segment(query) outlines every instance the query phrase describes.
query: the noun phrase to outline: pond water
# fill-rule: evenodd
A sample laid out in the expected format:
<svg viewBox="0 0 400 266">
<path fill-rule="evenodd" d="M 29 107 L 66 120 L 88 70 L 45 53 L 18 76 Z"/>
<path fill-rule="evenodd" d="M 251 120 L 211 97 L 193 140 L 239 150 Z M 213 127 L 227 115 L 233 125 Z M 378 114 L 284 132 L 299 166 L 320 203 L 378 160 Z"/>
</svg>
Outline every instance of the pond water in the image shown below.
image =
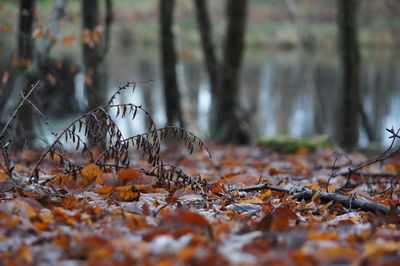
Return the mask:
<svg viewBox="0 0 400 266">
<path fill-rule="evenodd" d="M 241 103 L 247 119 L 252 122 L 254 137 L 284 135 L 303 137 L 324 134 L 335 137 L 335 116 L 341 103 L 338 94 L 341 76 L 337 54 L 331 52 L 326 54 L 320 53 L 306 54 L 297 50 L 272 52 L 256 50 L 258 51 L 247 51 L 241 78 Z M 385 145 L 390 142 L 384 128 L 398 128 L 400 124 L 397 113 L 400 109 L 400 63 L 394 52 L 382 52 L 374 54 L 363 51 L 361 77 L 361 96 L 365 117 L 360 124 L 360 145 L 365 146 L 370 144 Z M 155 49 L 149 56 L 127 51 L 113 53 L 109 58 L 110 77 L 109 82 L 110 92 L 126 81 L 156 80 L 140 89 L 123 100 L 142 105 L 152 113 L 156 122 L 160 126 L 165 125 L 164 109 L 157 49 Z M 208 79 L 200 57 L 181 58 L 177 67 L 185 114 L 189 129 L 203 137 L 208 137 L 208 121 L 210 113 L 211 97 L 208 84 Z M 145 129 L 139 118 L 137 123 L 119 121 L 121 125 L 128 133 L 135 133 Z M 368 137 L 365 128 L 365 120 L 371 129 Z"/>
</svg>

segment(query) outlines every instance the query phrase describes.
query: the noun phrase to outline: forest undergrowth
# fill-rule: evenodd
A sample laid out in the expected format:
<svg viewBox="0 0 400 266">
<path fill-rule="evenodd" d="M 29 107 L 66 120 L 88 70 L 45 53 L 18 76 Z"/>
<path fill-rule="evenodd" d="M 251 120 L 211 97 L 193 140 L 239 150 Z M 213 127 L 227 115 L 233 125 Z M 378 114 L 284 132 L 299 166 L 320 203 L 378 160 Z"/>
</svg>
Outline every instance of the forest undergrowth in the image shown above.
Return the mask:
<svg viewBox="0 0 400 266">
<path fill-rule="evenodd" d="M 60 133 L 53 132 L 54 139 L 45 151 L 26 150 L 19 152 L 11 151 L 13 118 L 23 105 L 30 105 L 45 121 L 46 117 L 28 100 L 36 85 L 24 97 L 1 131 L 0 142 L 2 154 L 0 176 L 0 265 L 50 265 L 61 263 L 72 265 L 205 265 L 325 265 L 329 264 L 378 265 L 396 265 L 400 259 L 399 179 L 400 163 L 397 147 L 399 131 L 387 129 L 393 143 L 382 154 L 370 160 L 360 153 L 346 154 L 337 147 L 321 148 L 313 152 L 304 148 L 292 154 L 280 153 L 261 146 L 240 146 L 205 143 L 186 129 L 174 127 L 158 128 L 148 113 L 139 105 L 117 102 L 117 96 L 125 90 L 134 90 L 139 83 L 133 82 L 119 88 L 106 104 L 80 116 Z M 148 130 L 140 135 L 124 136 L 115 121 L 119 118 L 134 120 L 141 114 L 148 123 Z"/>
</svg>

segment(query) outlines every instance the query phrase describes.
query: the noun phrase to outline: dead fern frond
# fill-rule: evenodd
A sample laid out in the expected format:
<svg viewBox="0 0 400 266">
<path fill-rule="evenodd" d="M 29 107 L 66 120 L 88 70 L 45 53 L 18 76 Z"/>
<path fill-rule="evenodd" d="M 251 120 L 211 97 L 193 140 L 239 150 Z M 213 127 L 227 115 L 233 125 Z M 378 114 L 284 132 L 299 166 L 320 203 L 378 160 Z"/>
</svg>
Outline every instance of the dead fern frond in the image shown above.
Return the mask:
<svg viewBox="0 0 400 266">
<path fill-rule="evenodd" d="M 192 186 L 194 190 L 201 188 L 204 190 L 207 185 L 204 181 L 189 176 L 183 173 L 179 168 L 165 164 L 160 155 L 161 146 L 161 142 L 168 137 L 173 137 L 181 141 L 191 154 L 196 146 L 207 154 L 211 158 L 210 152 L 202 140 L 189 131 L 185 129 L 177 127 L 171 127 L 157 128 L 151 116 L 142 106 L 131 103 L 115 103 L 116 96 L 124 90 L 131 88 L 133 93 L 138 83 L 134 82 L 130 82 L 119 88 L 110 98 L 107 104 L 96 108 L 91 111 L 84 114 L 72 122 L 59 134 L 55 134 L 55 139 L 51 145 L 43 152 L 32 171 L 29 179 L 34 182 L 39 182 L 40 167 L 48 156 L 53 161 L 58 161 L 59 168 L 65 173 L 76 175 L 84 166 L 67 158 L 67 152 L 64 148 L 63 142 L 72 144 L 75 150 L 85 156 L 88 156 L 89 163 L 94 163 L 103 169 L 112 167 L 116 170 L 130 167 L 130 150 L 133 149 L 141 151 L 143 157 L 147 159 L 148 163 L 154 167 L 150 173 L 158 178 L 159 183 L 165 183 L 170 184 L 173 182 L 175 186 Z M 148 130 L 141 134 L 125 138 L 114 120 L 119 117 L 124 119 L 135 120 L 140 112 L 145 117 L 148 125 Z M 94 152 L 90 150 L 89 140 L 95 142 L 106 141 L 106 145 L 95 157 Z"/>
</svg>

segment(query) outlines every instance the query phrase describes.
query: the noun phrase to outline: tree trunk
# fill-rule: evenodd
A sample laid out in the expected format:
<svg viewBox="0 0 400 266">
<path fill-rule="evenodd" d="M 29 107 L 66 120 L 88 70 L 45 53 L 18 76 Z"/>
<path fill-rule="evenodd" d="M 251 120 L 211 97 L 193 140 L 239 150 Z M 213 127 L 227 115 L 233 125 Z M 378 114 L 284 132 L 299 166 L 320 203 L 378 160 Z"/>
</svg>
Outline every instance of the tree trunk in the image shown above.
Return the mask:
<svg viewBox="0 0 400 266">
<path fill-rule="evenodd" d="M 30 85 L 40 78 L 42 68 L 48 59 L 49 53 L 53 44 L 53 38 L 57 36 L 59 20 L 63 17 L 67 0 L 57 0 L 53 9 L 51 18 L 48 24 L 49 33 L 41 38 L 36 40 L 35 47 L 33 47 L 32 31 L 33 27 L 35 7 L 35 1 L 31 1 L 21 0 L 20 13 L 20 22 L 18 32 L 18 49 L 17 54 L 21 61 L 20 71 L 10 96 L 7 102 L 7 107 L 2 107 L 0 111 L 2 119 L 4 119 L 6 108 L 17 105 L 21 90 L 23 92 L 30 88 Z M 33 128 L 33 113 L 31 108 L 27 106 L 20 111 L 15 128 L 16 132 L 13 138 L 15 144 L 13 148 L 20 149 L 26 144 L 31 145 L 35 136 Z"/>
<path fill-rule="evenodd" d="M 85 91 L 88 102 L 87 110 L 89 111 L 105 104 L 106 102 L 107 74 L 105 63 L 105 57 L 109 47 L 109 35 L 112 18 L 111 1 L 106 1 L 105 35 L 101 36 L 99 31 L 100 25 L 100 15 L 99 0 L 82 0 L 83 34 L 83 56 L 85 72 Z M 105 143 L 105 138 L 102 138 L 98 143 L 94 143 L 94 141 L 89 139 L 90 146 L 97 146 L 104 149 Z"/>
<path fill-rule="evenodd" d="M 227 0 L 226 5 L 228 22 L 224 46 L 224 55 L 221 76 L 216 101 L 216 110 L 214 128 L 214 135 L 218 141 L 244 144 L 250 142 L 250 132 L 248 126 L 245 121 L 247 118 L 241 116 L 242 110 L 240 110 L 239 96 L 240 80 L 240 71 L 245 43 L 245 34 L 247 11 L 247 0 Z"/>
<path fill-rule="evenodd" d="M 36 0 L 21 0 L 20 3 L 19 18 L 18 41 L 18 58 L 25 60 L 32 60 L 33 50 L 33 42 L 32 33 L 34 20 L 35 4 Z"/>
<path fill-rule="evenodd" d="M 13 89 L 23 93 L 30 89 L 28 85 L 32 82 L 32 76 L 28 74 L 28 69 L 32 63 L 33 57 L 34 39 L 33 41 L 32 35 L 35 13 L 35 0 L 20 0 L 19 20 L 18 33 L 17 37 L 18 45 L 17 55 L 21 63 L 19 67 L 19 76 L 17 82 L 17 84 L 21 87 Z M 31 145 L 30 141 L 35 137 L 33 126 L 33 116 L 29 105 L 25 104 L 21 109 L 18 115 L 15 125 L 15 134 L 13 138 L 14 144 L 13 148 L 17 149 L 21 149 L 26 146 Z"/>
<path fill-rule="evenodd" d="M 340 92 L 338 116 L 338 122 L 337 131 L 338 129 L 337 139 L 338 143 L 346 150 L 350 150 L 356 147 L 358 143 L 359 131 L 359 117 L 361 105 L 359 97 L 359 78 L 360 58 L 357 34 L 357 24 L 356 19 L 358 0 L 337 0 L 337 6 L 339 38 L 339 46 L 341 58 L 342 76 L 342 84 Z"/>
<path fill-rule="evenodd" d="M 162 69 L 165 105 L 168 125 L 178 125 L 184 128 L 184 123 L 182 113 L 181 104 L 176 71 L 176 66 L 177 62 L 175 49 L 173 29 L 173 15 L 175 0 L 160 0 L 160 25 L 161 47 L 161 53 Z"/>
<path fill-rule="evenodd" d="M 201 38 L 202 47 L 206 65 L 207 70 L 210 82 L 210 88 L 214 99 L 217 94 L 219 65 L 214 46 L 213 40 L 212 29 L 208 12 L 207 4 L 207 0 L 195 0 L 197 20 L 200 32 Z"/>
</svg>

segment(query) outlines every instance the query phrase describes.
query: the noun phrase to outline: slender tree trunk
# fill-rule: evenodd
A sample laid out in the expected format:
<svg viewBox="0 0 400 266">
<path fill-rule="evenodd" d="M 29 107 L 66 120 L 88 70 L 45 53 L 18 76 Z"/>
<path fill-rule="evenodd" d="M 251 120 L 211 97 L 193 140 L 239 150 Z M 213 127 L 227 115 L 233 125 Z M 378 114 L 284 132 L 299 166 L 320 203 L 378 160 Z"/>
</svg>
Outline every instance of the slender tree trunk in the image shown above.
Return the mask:
<svg viewBox="0 0 400 266">
<path fill-rule="evenodd" d="M 227 0 L 227 4 L 226 8 L 228 23 L 224 46 L 224 54 L 222 66 L 222 70 L 220 82 L 217 94 L 216 107 L 216 117 L 214 133 L 218 140 L 225 142 L 240 143 L 247 143 L 251 140 L 249 129 L 245 122 L 246 118 L 240 117 L 241 113 L 239 99 L 240 77 L 240 71 L 245 44 L 245 34 L 247 11 L 247 0 Z"/>
<path fill-rule="evenodd" d="M 83 56 L 85 71 L 85 87 L 88 103 L 88 111 L 105 104 L 106 82 L 105 74 L 106 74 L 103 63 L 104 57 L 104 51 L 101 45 L 101 40 L 102 36 L 99 35 L 100 20 L 99 18 L 100 14 L 99 1 L 97 0 L 82 0 L 83 22 L 84 41 L 83 48 Z"/>
<path fill-rule="evenodd" d="M 100 24 L 100 0 L 82 0 L 83 34 L 83 56 L 85 72 L 85 90 L 88 103 L 87 111 L 89 111 L 105 104 L 106 100 L 107 78 L 107 73 L 105 63 L 105 57 L 109 47 L 109 42 L 110 30 L 112 19 L 112 2 L 107 0 L 106 4 L 105 33 L 102 37 L 99 32 Z M 93 140 L 89 140 L 91 146 L 105 147 L 105 139 L 103 138 L 100 142 L 95 144 Z"/>
<path fill-rule="evenodd" d="M 182 113 L 180 95 L 177 78 L 176 69 L 177 59 L 175 49 L 173 29 L 173 15 L 175 0 L 160 0 L 160 25 L 161 47 L 161 53 L 162 69 L 164 93 L 165 102 L 168 125 L 174 125 L 179 124 L 179 126 L 184 127 L 184 123 Z"/>
<path fill-rule="evenodd" d="M 20 3 L 19 17 L 18 36 L 17 34 L 18 46 L 17 55 L 21 64 L 19 67 L 19 72 L 20 72 L 17 83 L 22 87 L 14 89 L 23 93 L 27 90 L 29 90 L 29 84 L 32 80 L 32 76 L 28 74 L 28 69 L 32 63 L 33 55 L 34 41 L 32 37 L 32 33 L 34 24 L 35 0 L 21 0 Z M 14 149 L 21 149 L 27 145 L 31 145 L 30 140 L 34 139 L 33 118 L 30 106 L 24 105 L 18 115 L 15 125 Z"/>
<path fill-rule="evenodd" d="M 202 47 L 210 83 L 211 92 L 214 99 L 217 94 L 219 65 L 214 46 L 213 39 L 212 29 L 208 11 L 207 4 L 207 0 L 195 0 L 197 20 L 200 32 L 201 38 Z"/>
<path fill-rule="evenodd" d="M 32 34 L 34 19 L 35 4 L 36 0 L 21 0 L 20 3 L 19 18 L 18 41 L 18 58 L 25 60 L 32 60 L 33 50 L 33 41 Z"/>
<path fill-rule="evenodd" d="M 339 46 L 341 58 L 342 76 L 342 84 L 340 92 L 340 101 L 338 113 L 337 140 L 340 145 L 345 149 L 350 150 L 357 146 L 359 134 L 359 116 L 361 107 L 359 91 L 359 82 L 360 60 L 359 48 L 357 34 L 357 21 L 356 23 L 358 0 L 337 0 L 339 40 Z"/>
<path fill-rule="evenodd" d="M 67 0 L 56 0 L 52 13 L 51 18 L 48 24 L 49 34 L 44 36 L 36 41 L 34 48 L 33 45 L 32 33 L 35 8 L 35 1 L 21 0 L 20 21 L 18 39 L 18 57 L 21 59 L 22 65 L 13 90 L 8 100 L 7 106 L 13 106 L 19 97 L 20 92 L 29 89 L 31 84 L 39 79 L 41 75 L 42 68 L 48 59 L 49 53 L 53 44 L 53 38 L 57 36 L 59 20 L 63 17 Z M 21 111 L 17 120 L 16 127 L 16 133 L 14 138 L 15 142 L 15 148 L 20 149 L 26 144 L 31 145 L 35 136 L 33 128 L 33 113 L 31 108 L 26 105 Z M 2 118 L 6 111 L 2 110 Z"/>
</svg>

